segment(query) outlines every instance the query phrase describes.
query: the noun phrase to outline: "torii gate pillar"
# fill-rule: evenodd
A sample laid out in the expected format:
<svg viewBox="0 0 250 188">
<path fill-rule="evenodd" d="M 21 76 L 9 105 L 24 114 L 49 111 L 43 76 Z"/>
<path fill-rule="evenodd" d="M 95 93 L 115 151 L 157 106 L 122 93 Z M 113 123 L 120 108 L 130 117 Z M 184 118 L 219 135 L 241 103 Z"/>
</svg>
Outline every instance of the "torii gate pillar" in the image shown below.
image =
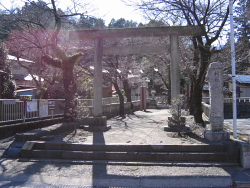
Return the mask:
<svg viewBox="0 0 250 188">
<path fill-rule="evenodd" d="M 180 93 L 180 68 L 179 66 L 180 62 L 180 58 L 179 45 L 178 36 L 176 35 L 171 35 L 170 38 L 170 53 L 171 57 L 170 66 L 171 86 L 171 101 L 172 101 L 179 97 Z"/>
<path fill-rule="evenodd" d="M 95 38 L 94 41 L 94 94 L 93 107 L 94 105 L 93 112 L 93 116 L 96 117 L 102 117 L 102 39 L 100 38 Z"/>
<path fill-rule="evenodd" d="M 102 38 L 98 37 L 94 39 L 94 91 L 93 110 L 93 116 L 89 118 L 88 125 L 84 127 L 85 130 L 90 131 L 105 131 L 109 130 L 112 126 L 107 126 L 107 118 L 106 116 L 102 116 L 103 111 L 102 102 L 102 84 L 103 80 L 102 71 L 102 66 L 103 42 Z"/>
</svg>

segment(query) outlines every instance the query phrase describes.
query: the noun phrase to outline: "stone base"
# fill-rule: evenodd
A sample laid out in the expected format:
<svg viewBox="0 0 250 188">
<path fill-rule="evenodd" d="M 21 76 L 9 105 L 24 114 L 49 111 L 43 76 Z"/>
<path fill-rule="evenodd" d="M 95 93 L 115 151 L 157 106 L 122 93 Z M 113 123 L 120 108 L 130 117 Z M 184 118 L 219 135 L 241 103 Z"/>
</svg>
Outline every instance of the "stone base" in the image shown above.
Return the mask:
<svg viewBox="0 0 250 188">
<path fill-rule="evenodd" d="M 173 117 L 168 117 L 168 126 L 171 127 L 176 127 L 180 126 L 181 127 L 185 127 L 186 118 L 184 117 L 180 117 L 180 121 L 181 119 L 180 124 L 181 125 L 177 125 L 177 121 L 172 118 Z"/>
<path fill-rule="evenodd" d="M 102 126 L 94 126 L 84 125 L 83 128 L 85 131 L 94 132 L 103 132 L 107 131 L 111 129 L 111 126 L 110 125 Z"/>
<path fill-rule="evenodd" d="M 168 126 L 164 126 L 164 131 L 171 132 L 180 132 L 178 131 L 183 132 L 189 132 L 190 131 L 190 127 L 183 126 L 179 127 L 175 126 L 170 127 Z"/>
<path fill-rule="evenodd" d="M 105 116 L 101 116 L 103 117 L 90 117 L 86 119 L 88 120 L 84 123 L 88 125 L 85 125 L 79 127 L 84 129 L 84 130 L 92 132 L 97 131 L 103 131 L 101 132 L 107 131 L 111 129 L 111 126 L 109 125 L 107 125 L 107 117 Z"/>
<path fill-rule="evenodd" d="M 88 124 L 90 126 L 106 126 L 107 124 L 107 117 L 105 116 L 101 116 L 103 117 L 89 117 L 87 120 L 86 124 Z"/>
<path fill-rule="evenodd" d="M 156 100 L 150 100 L 150 102 L 148 108 L 149 109 L 157 109 L 157 104 Z"/>
<path fill-rule="evenodd" d="M 204 133 L 204 138 L 209 141 L 211 142 L 222 141 L 229 140 L 230 138 L 229 132 L 227 131 L 218 131 L 206 130 Z"/>
<path fill-rule="evenodd" d="M 190 128 L 185 126 L 186 118 L 184 117 L 180 117 L 181 120 L 180 125 L 178 125 L 176 119 L 175 121 L 172 117 L 168 117 L 168 126 L 166 126 L 164 127 L 164 131 L 173 132 L 186 132 L 190 131 Z"/>
</svg>

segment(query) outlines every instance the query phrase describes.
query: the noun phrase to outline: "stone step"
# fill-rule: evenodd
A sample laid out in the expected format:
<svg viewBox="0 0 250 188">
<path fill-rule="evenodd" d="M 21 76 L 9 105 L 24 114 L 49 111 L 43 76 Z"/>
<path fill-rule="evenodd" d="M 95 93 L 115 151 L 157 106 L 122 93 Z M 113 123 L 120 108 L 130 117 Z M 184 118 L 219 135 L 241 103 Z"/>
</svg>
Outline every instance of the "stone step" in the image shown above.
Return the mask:
<svg viewBox="0 0 250 188">
<path fill-rule="evenodd" d="M 15 141 L 19 142 L 22 141 L 27 141 L 38 140 L 42 137 L 45 136 L 49 136 L 56 135 L 60 133 L 69 131 L 74 129 L 76 125 L 77 126 L 79 125 L 72 123 L 67 123 L 63 122 L 65 123 L 60 123 L 45 127 L 38 129 L 36 129 L 29 131 L 21 133 L 16 133 L 15 137 Z"/>
<path fill-rule="evenodd" d="M 28 141 L 24 146 L 21 153 L 21 157 L 26 158 L 42 158 L 67 159 L 90 160 L 115 160 L 138 161 L 184 161 L 195 162 L 199 161 L 220 162 L 229 162 L 229 155 L 226 151 L 226 147 L 222 144 L 210 145 L 99 145 L 77 144 L 68 144 L 50 143 L 42 142 Z"/>
<path fill-rule="evenodd" d="M 113 165 L 140 166 L 168 166 L 189 167 L 232 167 L 239 166 L 239 163 L 235 162 L 226 162 L 210 161 L 212 162 L 204 161 L 154 161 L 138 161 L 118 160 L 91 160 L 71 159 L 66 159 L 46 158 L 21 158 L 17 161 L 22 162 L 36 162 L 57 163 L 64 163 L 78 165 L 83 165 L 87 164 L 90 165 Z"/>
<path fill-rule="evenodd" d="M 127 152 L 120 152 L 114 151 L 115 152 L 96 151 L 77 151 L 55 150 L 32 150 L 30 154 L 31 154 L 32 157 L 37 158 L 49 158 L 66 159 L 70 159 L 93 160 L 118 160 L 141 161 L 221 161 L 219 162 L 224 161 L 227 157 L 227 153 L 223 152 L 209 153 L 203 153 L 181 152 Z"/>
<path fill-rule="evenodd" d="M 227 149 L 225 145 L 223 144 L 200 145 L 103 145 L 81 144 L 77 144 L 55 143 L 50 143 L 35 141 L 33 142 L 26 142 L 27 147 L 28 146 L 33 148 L 31 149 L 44 150 L 60 150 L 81 151 L 108 151 L 141 152 L 155 152 L 153 151 L 160 152 L 213 152 L 226 152 Z"/>
</svg>

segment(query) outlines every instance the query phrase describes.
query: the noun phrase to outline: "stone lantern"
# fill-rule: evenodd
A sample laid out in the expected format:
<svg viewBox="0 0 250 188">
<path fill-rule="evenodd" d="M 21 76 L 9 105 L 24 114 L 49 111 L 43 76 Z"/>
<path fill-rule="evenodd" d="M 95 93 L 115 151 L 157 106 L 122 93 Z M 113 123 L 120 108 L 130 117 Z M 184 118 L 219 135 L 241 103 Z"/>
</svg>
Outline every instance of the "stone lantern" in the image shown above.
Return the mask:
<svg viewBox="0 0 250 188">
<path fill-rule="evenodd" d="M 156 103 L 155 96 L 156 92 L 157 91 L 153 90 L 151 92 L 152 97 L 150 101 L 150 103 L 148 107 L 150 109 L 157 109 L 157 101 Z"/>
<path fill-rule="evenodd" d="M 154 90 L 151 91 L 152 99 L 153 100 L 155 100 L 155 97 L 156 91 Z"/>
</svg>

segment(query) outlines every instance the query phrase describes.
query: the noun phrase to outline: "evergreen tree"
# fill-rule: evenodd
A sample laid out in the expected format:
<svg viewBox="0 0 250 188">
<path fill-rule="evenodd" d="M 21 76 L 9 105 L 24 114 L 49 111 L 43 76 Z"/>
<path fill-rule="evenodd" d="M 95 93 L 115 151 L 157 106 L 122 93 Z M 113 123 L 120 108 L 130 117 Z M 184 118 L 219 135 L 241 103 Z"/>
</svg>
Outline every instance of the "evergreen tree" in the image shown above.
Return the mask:
<svg viewBox="0 0 250 188">
<path fill-rule="evenodd" d="M 125 18 L 121 18 L 117 20 L 113 19 L 111 21 L 108 26 L 110 28 L 124 28 L 133 27 L 137 27 L 137 22 L 135 22 L 131 20 L 130 21 L 128 20 L 123 19 Z"/>
<path fill-rule="evenodd" d="M 88 16 L 81 15 L 79 20 L 76 25 L 76 28 L 80 29 L 83 28 L 90 28 L 88 29 L 95 28 L 104 28 L 105 26 L 104 20 L 100 18 L 90 17 L 86 17 Z"/>
</svg>

